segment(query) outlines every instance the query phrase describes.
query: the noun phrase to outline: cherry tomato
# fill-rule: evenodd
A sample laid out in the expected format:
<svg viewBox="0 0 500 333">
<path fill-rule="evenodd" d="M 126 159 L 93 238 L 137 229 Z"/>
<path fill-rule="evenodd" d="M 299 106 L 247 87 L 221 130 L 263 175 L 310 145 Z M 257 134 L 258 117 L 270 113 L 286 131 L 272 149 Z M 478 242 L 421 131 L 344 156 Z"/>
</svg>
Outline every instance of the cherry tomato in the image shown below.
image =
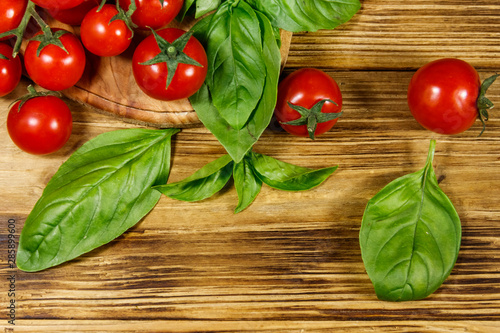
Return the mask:
<svg viewBox="0 0 500 333">
<path fill-rule="evenodd" d="M 24 15 L 27 6 L 28 0 L 2 0 L 0 4 L 0 34 L 14 29 L 18 27 Z M 4 40 L 8 38 L 6 37 L 0 39 L 0 40 Z"/>
<path fill-rule="evenodd" d="M 57 9 L 47 10 L 52 17 L 60 22 L 70 25 L 75 26 L 80 26 L 86 14 L 92 9 L 99 4 L 99 0 L 84 0 L 81 4 L 75 7 L 63 10 Z"/>
<path fill-rule="evenodd" d="M 86 60 L 85 51 L 79 39 L 74 35 L 70 33 L 66 33 L 59 37 L 67 52 L 58 46 L 52 44 L 43 48 L 38 57 L 37 50 L 40 42 L 32 40 L 28 43 L 24 56 L 24 61 L 27 73 L 32 80 L 43 88 L 54 91 L 60 91 L 74 86 L 80 79 L 84 71 Z M 60 29 L 53 29 L 54 32 Z"/>
<path fill-rule="evenodd" d="M 132 20 L 140 29 L 147 29 L 151 28 L 155 30 L 165 27 L 168 24 L 174 19 L 183 7 L 184 0 L 163 0 L 163 5 L 161 0 L 135 0 L 136 6 L 137 7 L 132 16 Z M 131 0 L 120 0 L 120 6 L 125 9 L 129 8 Z"/>
<path fill-rule="evenodd" d="M 84 0 L 32 0 L 32 2 L 41 7 L 44 8 L 51 10 L 63 10 L 75 7 L 81 4 Z"/>
<path fill-rule="evenodd" d="M 197 62 L 202 66 L 191 65 L 179 63 L 168 88 L 166 84 L 168 75 L 167 64 L 163 62 L 151 65 L 146 65 L 140 64 L 155 58 L 160 52 L 160 48 L 157 43 L 154 35 L 150 35 L 137 46 L 132 59 L 133 72 L 136 81 L 141 90 L 151 97 L 162 100 L 174 100 L 187 98 L 194 94 L 201 86 L 205 79 L 207 71 L 207 57 L 204 48 L 198 40 L 191 36 L 182 52 Z M 186 33 L 185 31 L 175 28 L 167 28 L 156 31 L 160 37 L 171 43 Z"/>
<path fill-rule="evenodd" d="M 481 85 L 480 78 L 476 70 L 469 64 L 463 60 L 446 58 L 433 61 L 421 67 L 413 76 L 409 84 L 407 98 L 409 109 L 414 117 L 424 128 L 440 134 L 457 134 L 465 131 L 470 128 L 478 117 L 478 108 L 477 103 Z"/>
<path fill-rule="evenodd" d="M 8 45 L 4 43 L 0 43 L 0 53 L 10 59 L 0 59 L 0 97 L 8 94 L 14 90 L 20 81 L 22 73 L 22 67 L 21 62 L 19 56 L 12 58 L 13 49 Z"/>
<path fill-rule="evenodd" d="M 106 4 L 98 12 L 99 6 L 89 11 L 83 20 L 80 29 L 81 40 L 86 49 L 95 54 L 102 57 L 107 57 L 119 55 L 127 49 L 131 42 L 132 33 L 123 20 L 118 19 L 110 23 L 110 20 L 119 13 L 115 5 Z"/>
<path fill-rule="evenodd" d="M 284 130 L 293 135 L 313 138 L 330 130 L 336 123 L 341 114 L 342 104 L 342 95 L 338 85 L 334 79 L 323 71 L 313 68 L 305 68 L 294 71 L 279 83 L 277 102 L 274 113 L 276 118 Z M 306 115 L 302 115 L 296 110 L 297 108 L 310 110 Z M 308 116 L 312 116 L 316 114 L 315 118 L 309 124 Z M 289 124 L 284 124 L 293 121 L 300 124 L 297 125 Z M 309 128 L 307 124 L 314 125 Z"/>
<path fill-rule="evenodd" d="M 55 96 L 42 96 L 32 98 L 26 101 L 23 105 L 20 110 L 18 108 L 21 102 L 19 101 L 12 106 L 7 117 L 7 126 L 8 132 L 12 140 L 20 149 L 31 154 L 41 155 L 52 153 L 63 147 L 70 137 L 72 130 L 72 116 L 69 108 L 61 99 Z"/>
</svg>

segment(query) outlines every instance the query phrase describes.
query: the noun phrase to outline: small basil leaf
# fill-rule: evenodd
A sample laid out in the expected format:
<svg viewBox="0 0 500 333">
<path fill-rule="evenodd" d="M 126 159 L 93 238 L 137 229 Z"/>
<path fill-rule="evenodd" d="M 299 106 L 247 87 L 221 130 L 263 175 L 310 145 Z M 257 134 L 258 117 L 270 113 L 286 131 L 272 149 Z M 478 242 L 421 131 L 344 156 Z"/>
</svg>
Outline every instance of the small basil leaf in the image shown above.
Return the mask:
<svg viewBox="0 0 500 333">
<path fill-rule="evenodd" d="M 75 258 L 113 240 L 142 219 L 156 204 L 160 197 L 159 193 L 150 187 L 167 180 L 170 168 L 170 148 L 171 136 L 179 131 L 175 129 L 161 130 L 129 129 L 105 133 L 87 142 L 64 163 L 50 180 L 26 221 L 20 236 L 17 263 L 18 267 L 25 271 L 39 271 Z"/>
<path fill-rule="evenodd" d="M 188 14 L 189 13 L 191 13 L 193 5 L 195 2 L 195 0 L 186 0 L 183 2 L 183 6 L 178 14 L 176 18 L 181 23 Z"/>
<path fill-rule="evenodd" d="M 265 87 L 259 103 L 245 126 L 239 130 L 233 128 L 222 118 L 212 102 L 211 96 L 207 86 L 205 84 L 189 99 L 200 120 L 214 135 L 225 148 L 229 154 L 236 163 L 240 162 L 253 145 L 259 138 L 270 123 L 276 102 L 277 94 L 277 88 L 280 70 L 281 55 L 269 20 L 263 14 L 256 12 L 260 22 L 263 35 L 263 52 L 262 56 L 266 63 Z M 204 37 L 200 32 L 199 36 Z"/>
<path fill-rule="evenodd" d="M 233 175 L 235 187 L 237 191 L 239 201 L 234 213 L 239 213 L 249 206 L 254 200 L 259 193 L 261 189 L 262 185 L 262 181 L 256 176 L 250 164 L 250 161 L 245 157 L 241 162 L 234 164 Z"/>
<path fill-rule="evenodd" d="M 196 3 L 196 9 L 195 18 L 199 18 L 204 15 L 212 11 L 217 9 L 221 3 L 221 0 L 197 0 Z"/>
<path fill-rule="evenodd" d="M 203 200 L 212 196 L 223 188 L 231 177 L 233 164 L 230 155 L 225 155 L 206 165 L 187 178 L 181 181 L 169 184 L 155 186 L 154 188 L 167 196 L 174 199 L 191 202 Z"/>
<path fill-rule="evenodd" d="M 315 169 L 305 168 L 281 161 L 271 157 L 253 152 L 250 155 L 252 166 L 255 170 L 259 178 L 267 185 L 277 189 L 291 191 L 299 191 L 308 190 L 319 185 L 337 169 L 338 166 L 319 169 Z"/>
<path fill-rule="evenodd" d="M 259 20 L 254 10 L 245 1 L 239 1 L 236 5 L 229 1 L 220 6 L 212 18 L 207 35 L 206 48 L 209 62 L 206 82 L 210 91 L 214 105 L 218 110 L 222 118 L 234 129 L 241 129 L 246 123 L 261 97 L 265 83 L 266 65 L 262 55 L 262 39 Z"/>
<path fill-rule="evenodd" d="M 359 237 L 363 261 L 367 272 L 373 284 L 378 298 L 389 301 L 407 301 L 425 298 L 437 290 L 449 275 L 456 261 L 460 247 L 461 235 L 460 219 L 450 200 L 439 187 L 432 164 L 436 142 L 432 139 L 425 167 L 417 172 L 398 178 L 387 185 L 368 202 L 363 218 Z"/>
<path fill-rule="evenodd" d="M 273 25 L 282 29 L 293 32 L 310 31 L 316 31 L 320 29 L 332 29 L 348 21 L 361 7 L 359 0 L 309 0 L 305 1 L 299 0 L 247 0 L 247 2 L 257 10 L 268 16 Z"/>
</svg>

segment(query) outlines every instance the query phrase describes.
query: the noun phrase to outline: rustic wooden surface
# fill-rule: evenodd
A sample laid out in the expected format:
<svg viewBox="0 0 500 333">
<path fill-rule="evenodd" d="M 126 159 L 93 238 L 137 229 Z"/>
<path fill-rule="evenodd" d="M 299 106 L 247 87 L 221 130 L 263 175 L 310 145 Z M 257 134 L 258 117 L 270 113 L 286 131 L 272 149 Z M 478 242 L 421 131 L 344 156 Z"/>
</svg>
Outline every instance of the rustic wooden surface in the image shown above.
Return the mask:
<svg viewBox="0 0 500 333">
<path fill-rule="evenodd" d="M 314 141 L 292 137 L 270 126 L 256 145 L 255 150 L 285 161 L 313 168 L 339 165 L 339 169 L 320 187 L 303 193 L 283 192 L 264 187 L 252 206 L 237 215 L 232 212 L 237 202 L 236 190 L 230 185 L 218 195 L 199 203 L 185 203 L 163 197 L 153 211 L 132 229 L 111 243 L 66 264 L 38 273 L 27 273 L 7 268 L 7 220 L 15 220 L 17 236 L 27 216 L 50 178 L 75 149 L 100 133 L 134 126 L 70 101 L 75 121 L 73 134 L 68 144 L 58 153 L 44 157 L 31 156 L 20 151 L 10 142 L 5 127 L 7 108 L 14 98 L 22 94 L 25 85 L 0 101 L 1 126 L 0 135 L 1 236 L 0 241 L 0 326 L 6 332 L 383 332 L 500 332 L 500 115 L 494 110 L 483 137 L 477 137 L 481 127 L 479 121 L 467 132 L 453 137 L 436 135 L 421 128 L 410 115 L 406 103 L 406 89 L 413 72 L 427 61 L 442 57 L 457 57 L 470 61 L 484 78 L 500 70 L 500 4 L 494 0 L 364 0 L 360 11 L 352 21 L 336 30 L 293 35 L 286 73 L 306 65 L 323 68 L 338 81 L 344 95 L 344 115 L 333 130 Z M 458 261 L 449 278 L 436 293 L 424 300 L 404 303 L 391 303 L 377 300 L 361 259 L 357 236 L 366 202 L 391 180 L 419 169 L 424 165 L 430 138 L 438 140 L 434 164 L 441 187 L 453 202 L 462 220 L 463 238 Z M 224 153 L 223 148 L 205 128 L 184 129 L 174 139 L 171 181 L 180 180 Z M 16 326 L 7 324 L 9 275 L 15 275 Z M 492 101 L 500 106 L 500 83 L 495 83 L 488 94 Z"/>
</svg>

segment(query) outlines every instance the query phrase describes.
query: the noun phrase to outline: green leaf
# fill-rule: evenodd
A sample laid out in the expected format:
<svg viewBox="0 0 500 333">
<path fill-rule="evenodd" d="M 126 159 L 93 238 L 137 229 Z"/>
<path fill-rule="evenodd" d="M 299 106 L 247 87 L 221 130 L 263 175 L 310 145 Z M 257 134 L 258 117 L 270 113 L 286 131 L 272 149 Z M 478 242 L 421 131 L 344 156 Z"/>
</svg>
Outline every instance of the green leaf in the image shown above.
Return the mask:
<svg viewBox="0 0 500 333">
<path fill-rule="evenodd" d="M 249 206 L 254 200 L 260 192 L 262 186 L 262 182 L 255 174 L 251 165 L 251 160 L 245 158 L 239 163 L 234 164 L 233 175 L 235 187 L 237 191 L 239 201 L 237 206 L 234 213 L 239 213 Z"/>
<path fill-rule="evenodd" d="M 203 200 L 212 196 L 223 188 L 231 177 L 233 165 L 231 157 L 229 155 L 225 155 L 206 165 L 187 178 L 181 181 L 169 184 L 156 186 L 154 188 L 167 196 L 174 199 L 191 202 Z"/>
<path fill-rule="evenodd" d="M 25 271 L 39 271 L 66 262 L 113 240 L 138 222 L 155 206 L 161 194 L 151 189 L 153 185 L 166 182 L 170 168 L 170 144 L 172 136 L 180 130 L 174 129 L 160 130 L 128 129 L 102 134 L 86 143 L 67 160 L 50 180 L 26 221 L 20 236 L 17 263 L 18 267 Z"/>
<path fill-rule="evenodd" d="M 431 140 L 428 158 L 424 168 L 416 172 L 394 180 L 385 187 L 368 202 L 363 218 L 359 237 L 363 261 L 367 272 L 373 284 L 378 298 L 389 301 L 405 301 L 423 299 L 437 290 L 450 274 L 458 256 L 461 239 L 461 226 L 459 217 L 450 200 L 439 187 L 432 165 L 436 141 Z"/>
<path fill-rule="evenodd" d="M 198 92 L 191 97 L 190 101 L 198 116 L 207 129 L 209 129 L 224 147 L 235 162 L 239 163 L 268 126 L 270 122 L 276 104 L 278 80 L 279 79 L 281 56 L 272 27 L 268 19 L 263 14 L 256 12 L 260 22 L 263 35 L 263 51 L 262 55 L 266 65 L 265 84 L 262 96 L 256 107 L 245 126 L 239 130 L 232 127 L 221 117 L 217 109 L 212 102 L 210 93 L 207 86 L 203 85 Z M 203 33 L 198 34 L 194 32 L 197 37 L 203 38 Z"/>
<path fill-rule="evenodd" d="M 254 10 L 245 1 L 240 1 L 234 4 L 230 1 L 222 4 L 212 18 L 207 35 L 206 47 L 208 60 L 208 69 L 206 82 L 210 91 L 214 105 L 218 110 L 222 118 L 233 128 L 240 129 L 244 126 L 261 98 L 265 82 L 266 64 L 262 54 L 262 38 L 260 28 L 260 22 Z"/>
<path fill-rule="evenodd" d="M 285 30 L 294 32 L 309 31 L 316 31 L 322 29 L 332 29 L 350 20 L 356 12 L 360 9 L 361 5 L 359 0 L 309 0 L 305 1 L 301 0 L 247 0 L 247 2 L 257 10 L 268 16 L 274 26 L 278 27 Z"/>
<path fill-rule="evenodd" d="M 204 15 L 210 12 L 215 10 L 220 6 L 221 2 L 221 0 L 197 0 L 196 3 L 196 9 L 195 18 L 199 18 Z"/>
<path fill-rule="evenodd" d="M 179 22 L 182 22 L 187 15 L 191 12 L 193 5 L 195 2 L 195 0 L 186 0 L 183 2 L 183 6 L 180 11 L 176 18 Z"/>
<path fill-rule="evenodd" d="M 314 169 L 306 168 L 287 163 L 268 156 L 252 152 L 250 155 L 252 165 L 260 179 L 267 185 L 276 189 L 290 191 L 301 191 L 311 189 L 319 185 L 325 180 L 338 168 L 338 166 L 319 169 Z"/>
</svg>

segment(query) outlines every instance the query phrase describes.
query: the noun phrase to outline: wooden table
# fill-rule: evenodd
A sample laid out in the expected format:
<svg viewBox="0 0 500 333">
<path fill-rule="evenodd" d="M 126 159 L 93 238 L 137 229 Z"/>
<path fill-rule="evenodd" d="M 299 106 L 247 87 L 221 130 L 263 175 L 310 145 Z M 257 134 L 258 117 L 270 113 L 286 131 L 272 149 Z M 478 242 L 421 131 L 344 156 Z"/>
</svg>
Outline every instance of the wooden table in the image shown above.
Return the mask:
<svg viewBox="0 0 500 333">
<path fill-rule="evenodd" d="M 7 223 L 14 223 L 17 236 L 27 216 L 50 178 L 64 161 L 85 142 L 103 132 L 136 126 L 70 101 L 74 117 L 74 132 L 68 144 L 58 153 L 43 157 L 31 156 L 17 149 L 9 139 L 5 127 L 8 105 L 25 91 L 26 80 L 16 91 L 0 100 L 2 125 L 0 132 L 1 237 L 0 326 L 6 332 L 392 332 L 500 332 L 500 115 L 493 109 L 484 136 L 478 137 L 481 127 L 479 120 L 468 132 L 454 136 L 441 136 L 422 129 L 410 115 L 406 102 L 406 89 L 413 72 L 428 61 L 444 57 L 458 57 L 475 65 L 483 79 L 500 69 L 500 3 L 495 0 L 363 0 L 361 11 L 348 23 L 336 30 L 294 34 L 285 74 L 307 65 L 322 68 L 337 80 L 344 95 L 344 115 L 333 130 L 314 141 L 294 137 L 270 127 L 255 146 L 256 151 L 302 166 L 316 168 L 339 165 L 339 169 L 322 185 L 314 190 L 298 193 L 277 191 L 265 186 L 253 204 L 242 213 L 232 214 L 238 198 L 232 185 L 213 198 L 197 203 L 185 203 L 163 197 L 153 211 L 133 228 L 111 243 L 66 264 L 38 273 L 25 273 L 7 266 Z M 393 179 L 424 167 L 430 138 L 438 140 L 434 165 L 441 187 L 453 202 L 462 220 L 463 232 L 462 246 L 457 263 L 450 276 L 438 291 L 425 300 L 401 303 L 382 302 L 377 299 L 361 259 L 358 237 L 363 211 L 368 200 Z M 224 149 L 206 128 L 183 129 L 174 139 L 171 181 L 183 179 L 207 163 L 224 154 Z M 500 81 L 490 88 L 489 95 L 493 102 L 500 105 Z M 15 326 L 8 324 L 9 303 L 15 299 Z M 15 278 L 15 297 L 8 296 L 11 275 Z"/>
</svg>

